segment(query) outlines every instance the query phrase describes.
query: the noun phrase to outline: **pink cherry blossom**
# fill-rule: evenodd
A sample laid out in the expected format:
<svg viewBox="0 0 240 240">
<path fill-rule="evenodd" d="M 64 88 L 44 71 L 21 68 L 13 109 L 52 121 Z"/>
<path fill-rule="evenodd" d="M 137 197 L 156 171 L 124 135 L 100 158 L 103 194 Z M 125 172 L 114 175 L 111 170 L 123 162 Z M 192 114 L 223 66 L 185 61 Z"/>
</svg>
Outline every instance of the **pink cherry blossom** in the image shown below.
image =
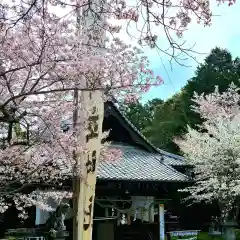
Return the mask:
<svg viewBox="0 0 240 240">
<path fill-rule="evenodd" d="M 216 199 L 221 207 L 222 213 L 225 219 L 229 218 L 233 219 L 236 215 L 235 208 L 238 204 L 237 200 L 240 194 L 240 184 L 239 180 L 240 168 L 240 108 L 239 103 L 240 99 L 239 88 L 232 83 L 227 91 L 220 93 L 217 88 L 213 93 L 207 95 L 203 94 L 199 95 L 195 94 L 194 101 L 196 105 L 193 108 L 195 112 L 200 114 L 204 121 L 198 128 L 198 131 L 188 127 L 188 132 L 183 138 L 175 140 L 186 157 L 186 161 L 194 167 L 195 183 L 191 186 L 181 190 L 190 194 L 187 200 L 211 202 Z"/>
<path fill-rule="evenodd" d="M 34 204 L 45 209 L 50 209 L 42 196 L 36 197 L 36 193 L 21 194 L 30 185 L 40 185 L 44 183 L 53 186 L 62 186 L 64 179 L 80 174 L 84 181 L 83 170 L 78 167 L 73 157 L 73 152 L 80 154 L 86 152 L 86 145 L 80 144 L 75 132 L 85 130 L 87 116 L 83 115 L 74 129 L 68 121 L 72 122 L 72 118 L 75 107 L 73 102 L 74 94 L 76 90 L 82 94 L 92 91 L 100 91 L 105 100 L 112 96 L 129 101 L 133 101 L 153 86 L 159 85 L 163 82 L 160 76 L 156 76 L 150 68 L 149 60 L 140 49 L 126 44 L 115 36 L 121 29 L 120 25 L 109 24 L 108 19 L 120 19 L 138 24 L 143 17 L 145 22 L 140 35 L 137 39 L 141 45 L 146 44 L 153 48 L 157 46 L 157 41 L 160 37 L 151 32 L 152 27 L 159 26 L 164 28 L 166 32 L 172 31 L 178 35 L 182 35 L 191 21 L 193 13 L 198 16 L 198 21 L 206 25 L 210 25 L 212 16 L 209 6 L 209 0 L 196 1 L 182 0 L 176 2 L 168 1 L 163 3 L 162 1 L 143 0 L 135 4 L 130 4 L 124 0 L 97 1 L 81 0 L 19 0 L 13 1 L 3 0 L 0 5 L 0 132 L 2 140 L 0 151 L 0 212 L 5 211 L 9 206 L 9 198 L 13 199 L 17 207 L 21 212 L 21 217 L 25 217 L 24 208 Z M 107 152 L 103 147 L 102 154 L 108 159 L 113 160 L 114 156 L 120 156 L 119 150 Z M 177 10 L 169 16 L 163 15 L 172 7 Z M 65 193 L 58 193 L 59 198 L 67 197 Z M 112 37 L 107 40 L 106 31 Z M 49 192 L 54 199 L 57 194 Z"/>
</svg>

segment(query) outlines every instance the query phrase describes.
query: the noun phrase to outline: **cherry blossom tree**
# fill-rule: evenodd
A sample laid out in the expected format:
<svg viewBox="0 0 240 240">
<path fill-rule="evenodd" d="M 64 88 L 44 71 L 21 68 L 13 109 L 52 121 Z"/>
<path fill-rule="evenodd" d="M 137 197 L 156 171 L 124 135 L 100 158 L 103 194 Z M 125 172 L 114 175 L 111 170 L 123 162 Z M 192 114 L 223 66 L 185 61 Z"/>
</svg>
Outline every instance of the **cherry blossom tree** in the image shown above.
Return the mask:
<svg viewBox="0 0 240 240">
<path fill-rule="evenodd" d="M 44 200 L 45 196 L 37 196 L 36 192 L 23 194 L 29 188 L 43 183 L 49 186 L 60 186 L 66 177 L 66 173 L 62 169 L 69 169 L 72 174 L 81 174 L 81 168 L 73 169 L 76 163 L 72 155 L 74 151 L 83 152 L 85 146 L 80 146 L 75 132 L 85 128 L 83 124 L 79 124 L 66 132 L 60 127 L 62 120 L 71 118 L 76 107 L 72 100 L 76 91 L 83 93 L 97 90 L 101 92 L 104 98 L 114 95 L 132 100 L 140 93 L 149 90 L 150 86 L 162 84 L 162 79 L 154 74 L 149 68 L 149 62 L 139 49 L 125 44 L 115 36 L 121 29 L 120 25 L 109 24 L 109 19 L 126 20 L 129 25 L 136 22 L 139 33 L 136 37 L 140 45 L 146 45 L 159 48 L 157 44 L 157 37 L 151 30 L 160 25 L 164 30 L 172 49 L 171 53 L 161 50 L 175 58 L 179 51 L 188 52 L 181 44 L 177 44 L 171 34 L 175 33 L 179 38 L 186 29 L 192 18 L 206 25 L 211 23 L 211 13 L 208 0 L 198 1 L 142 1 L 129 3 L 113 0 L 108 1 L 66 0 L 5 0 L 0 3 L 0 126 L 2 143 L 0 153 L 0 211 L 4 212 L 10 204 L 8 199 L 12 198 L 20 211 L 31 205 L 36 205 L 46 209 L 50 208 Z M 53 198 L 62 198 L 70 195 L 67 191 L 60 194 L 51 193 Z M 83 27 L 85 18 L 91 16 L 93 21 L 90 25 Z M 108 42 L 105 36 L 107 32 L 110 37 Z M 131 35 L 130 26 L 126 31 Z M 112 157 L 110 152 L 104 155 Z M 82 116 L 82 123 L 87 116 Z M 234 2 L 229 0 L 229 6 Z"/>
<path fill-rule="evenodd" d="M 72 154 L 75 149 L 79 152 L 84 151 L 84 146 L 78 146 L 78 140 L 76 136 L 76 128 L 63 133 L 60 125 L 63 120 L 72 118 L 74 108 L 73 95 L 75 90 L 83 92 L 98 90 L 102 92 L 103 97 L 116 94 L 123 97 L 126 93 L 130 101 L 139 92 L 147 91 L 151 85 L 158 85 L 162 81 L 160 77 L 155 77 L 152 71 L 148 67 L 148 61 L 137 48 L 132 48 L 115 38 L 105 47 L 102 43 L 102 26 L 90 26 L 79 34 L 76 34 L 76 21 L 70 19 L 76 15 L 70 12 L 75 10 L 76 6 L 71 6 L 67 16 L 60 17 L 51 12 L 55 1 L 23 1 L 15 3 L 1 5 L 1 46 L 0 55 L 1 59 L 0 80 L 0 108 L 1 136 L 2 141 L 0 157 L 1 175 L 0 191 L 1 203 L 1 213 L 8 208 L 8 199 L 12 197 L 19 209 L 38 203 L 42 208 L 50 207 L 43 203 L 44 197 L 39 197 L 40 201 L 36 201 L 36 194 L 27 195 L 21 194 L 29 185 L 46 184 L 53 186 L 59 186 L 66 177 L 62 169 L 72 169 L 75 163 Z M 114 33 L 115 29 L 108 25 L 109 32 Z M 67 194 L 63 193 L 57 197 L 61 198 Z M 82 116 L 82 124 L 86 116 Z M 81 174 L 79 168 L 76 174 Z M 72 2 L 65 2 L 66 6 Z M 99 24 L 106 24 L 99 20 Z M 83 124 L 77 127 L 84 128 Z M 111 156 L 108 152 L 105 156 Z"/>
<path fill-rule="evenodd" d="M 239 180 L 240 168 L 240 95 L 239 88 L 232 83 L 226 92 L 219 93 L 217 86 L 215 92 L 208 95 L 203 94 L 199 95 L 196 94 L 193 100 L 196 104 L 193 108 L 196 113 L 199 113 L 204 120 L 203 124 L 196 130 L 188 127 L 188 133 L 181 139 L 175 140 L 186 157 L 187 161 L 194 166 L 194 170 L 195 180 L 193 185 L 182 190 L 191 194 L 187 199 L 196 202 L 210 202 L 217 201 L 222 212 L 225 221 L 234 220 L 238 217 L 240 190 L 240 182 Z"/>
<path fill-rule="evenodd" d="M 180 60 L 185 58 L 181 55 L 185 54 L 189 56 L 194 52 L 193 48 L 188 46 L 185 41 L 181 39 L 188 27 L 192 22 L 196 22 L 205 26 L 210 26 L 212 21 L 213 14 L 211 10 L 211 0 L 192 1 L 186 0 L 179 0 L 175 1 L 169 0 L 143 0 L 139 1 L 133 0 L 128 1 L 122 0 L 104 0 L 100 1 L 78 0 L 14 0 L 10 1 L 4 0 L 1 4 L 1 22 L 5 22 L 6 19 L 10 20 L 12 26 L 16 26 L 20 19 L 29 18 L 41 5 L 45 5 L 49 10 L 49 6 L 60 9 L 69 9 L 64 16 L 66 17 L 75 14 L 75 9 L 84 9 L 81 13 L 82 17 L 90 14 L 94 14 L 96 20 L 102 17 L 103 13 L 111 21 L 117 22 L 117 26 L 109 26 L 109 24 L 103 24 L 102 27 L 106 30 L 120 31 L 124 24 L 123 34 L 127 33 L 131 38 L 137 41 L 142 46 L 148 46 L 152 48 L 156 48 L 162 52 L 168 55 L 180 64 Z M 234 4 L 236 0 L 216 0 L 217 4 L 222 4 L 226 3 L 230 6 Z M 168 45 L 161 46 L 163 40 L 167 40 Z M 14 18 L 10 13 L 14 12 Z"/>
</svg>

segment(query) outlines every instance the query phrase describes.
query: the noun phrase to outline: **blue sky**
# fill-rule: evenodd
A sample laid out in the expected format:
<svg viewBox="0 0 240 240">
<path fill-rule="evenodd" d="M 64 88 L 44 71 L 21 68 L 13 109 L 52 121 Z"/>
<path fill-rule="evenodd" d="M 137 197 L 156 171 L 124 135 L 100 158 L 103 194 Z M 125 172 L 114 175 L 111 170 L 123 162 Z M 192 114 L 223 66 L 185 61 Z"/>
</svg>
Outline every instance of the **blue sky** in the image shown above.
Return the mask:
<svg viewBox="0 0 240 240">
<path fill-rule="evenodd" d="M 211 27 L 205 27 L 193 22 L 188 28 L 187 32 L 185 32 L 184 38 L 191 47 L 194 43 L 195 45 L 194 50 L 201 53 L 200 55 L 195 55 L 198 62 L 202 62 L 205 56 L 210 53 L 211 49 L 217 46 L 219 47 L 228 49 L 234 57 L 240 56 L 240 3 L 238 0 L 234 6 L 228 7 L 227 4 L 217 6 L 215 0 L 211 0 L 213 14 L 218 15 L 213 18 Z M 145 51 L 149 58 L 151 63 L 151 67 L 155 73 L 161 76 L 164 80 L 164 85 L 154 88 L 144 95 L 142 99 L 143 102 L 155 98 L 167 99 L 180 90 L 194 74 L 197 64 L 194 60 L 188 59 L 186 63 L 189 67 L 180 66 L 176 63 L 172 64 L 172 69 L 170 66 L 168 57 L 163 54 L 160 57 L 156 50 L 148 50 Z M 164 44 L 165 38 L 160 39 Z"/>
</svg>

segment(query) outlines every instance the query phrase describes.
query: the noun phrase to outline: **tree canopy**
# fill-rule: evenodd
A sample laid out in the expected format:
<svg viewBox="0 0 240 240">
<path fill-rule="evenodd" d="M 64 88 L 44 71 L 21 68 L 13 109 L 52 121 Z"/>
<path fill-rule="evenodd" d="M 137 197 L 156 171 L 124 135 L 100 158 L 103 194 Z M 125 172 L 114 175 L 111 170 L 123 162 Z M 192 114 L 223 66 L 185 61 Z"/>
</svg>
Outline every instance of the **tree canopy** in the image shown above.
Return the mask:
<svg viewBox="0 0 240 240">
<path fill-rule="evenodd" d="M 159 99 L 154 99 L 146 103 L 144 106 L 140 101 L 130 103 L 125 105 L 122 105 L 121 107 L 125 114 L 131 121 L 138 130 L 143 131 L 151 124 L 153 120 L 155 108 L 156 109 L 159 105 L 163 104 L 163 100 Z"/>
<path fill-rule="evenodd" d="M 157 99 L 152 100 L 152 102 L 157 102 L 151 110 L 151 117 L 148 121 L 145 113 L 149 111 L 149 103 L 145 104 L 139 103 L 133 107 L 132 105 L 127 105 L 127 115 L 134 125 L 139 128 L 145 136 L 151 140 L 155 145 L 167 151 L 175 153 L 179 153 L 179 149 L 173 141 L 174 137 L 186 133 L 188 125 L 195 127 L 202 122 L 201 116 L 197 112 L 192 111 L 191 106 L 193 104 L 192 99 L 194 92 L 199 93 L 210 93 L 214 91 L 216 84 L 219 88 L 219 92 L 222 92 L 226 90 L 231 82 L 239 86 L 240 68 L 240 58 L 233 58 L 231 54 L 228 50 L 215 47 L 205 59 L 203 63 L 198 66 L 195 72 L 195 76 L 187 82 L 187 84 L 182 88 L 180 92 L 175 95 L 164 102 Z M 137 118 L 136 113 L 138 113 Z"/>
<path fill-rule="evenodd" d="M 162 83 L 161 77 L 154 75 L 147 58 L 140 49 L 125 43 L 118 38 L 121 28 L 142 46 L 156 47 L 178 62 L 179 52 L 189 55 L 191 50 L 185 48 L 179 40 L 192 21 L 196 20 L 206 26 L 211 24 L 212 14 L 210 7 L 210 0 L 203 0 L 199 2 L 185 0 L 164 2 L 160 1 L 145 0 L 128 5 L 127 1 L 103 0 L 99 1 L 45 0 L 24 0 L 12 1 L 2 0 L 0 6 L 0 135 L 2 142 L 0 146 L 0 212 L 5 212 L 10 205 L 9 199 L 13 200 L 22 218 L 27 217 L 23 209 L 36 204 L 40 209 L 51 210 L 47 200 L 50 196 L 54 200 L 60 201 L 67 196 L 73 196 L 68 192 L 61 193 L 49 192 L 41 195 L 36 192 L 28 193 L 27 187 L 43 183 L 60 187 L 66 175 L 62 168 L 69 169 L 72 177 L 78 178 L 87 186 L 89 173 L 89 163 L 93 166 L 90 172 L 95 172 L 95 164 L 99 159 L 102 136 L 101 128 L 103 117 L 103 101 L 111 95 L 131 101 L 140 93 L 148 91 L 152 85 L 156 86 Z M 155 121 L 156 116 L 152 112 L 157 100 L 145 106 L 148 110 L 142 111 L 145 115 L 146 122 L 140 123 L 139 128 L 146 129 L 147 121 Z M 158 37 L 155 33 L 163 30 L 169 45 L 167 52 L 160 46 Z M 76 221 L 81 206 L 77 204 L 79 195 L 74 192 L 74 206 L 78 209 L 74 217 Z M 64 120 L 70 120 L 72 127 L 64 132 L 60 125 Z M 90 138 L 95 139 L 94 144 L 95 149 L 90 151 L 88 142 Z M 138 32 L 123 27 L 135 25 Z M 95 161 L 89 156 L 89 152 L 94 152 Z M 98 102 L 93 96 L 99 95 Z M 115 24 L 111 24 L 109 19 L 114 20 Z M 233 1 L 224 1 L 231 5 Z M 96 181 L 95 173 L 91 177 Z M 74 233 L 81 232 L 75 229 Z"/>
<path fill-rule="evenodd" d="M 199 202 L 211 202 L 217 200 L 223 215 L 224 219 L 232 220 L 238 217 L 235 207 L 239 205 L 240 187 L 239 183 L 240 163 L 240 150 L 239 146 L 240 140 L 240 108 L 239 104 L 240 98 L 239 88 L 232 83 L 229 88 L 221 94 L 216 86 L 214 93 L 206 94 L 195 94 L 193 100 L 195 104 L 193 108 L 194 112 L 199 113 L 203 120 L 197 131 L 189 126 L 187 132 L 183 137 L 174 139 L 181 149 L 187 161 L 194 166 L 195 182 L 192 186 L 188 187 L 183 190 L 190 193 L 189 199 Z"/>
<path fill-rule="evenodd" d="M 106 47 L 104 35 L 108 32 L 113 36 L 120 28 L 107 23 L 105 17 L 111 18 L 116 5 L 108 5 L 108 11 L 98 7 L 96 3 L 77 1 L 75 5 L 71 0 L 63 1 L 20 0 L 7 2 L 0 4 L 0 137 L 0 213 L 6 211 L 13 202 L 20 212 L 19 217 L 26 217 L 25 208 L 34 205 L 46 210 L 52 209 L 47 200 L 50 196 L 59 203 L 65 196 L 71 197 L 72 193 L 64 192 L 57 193 L 54 191 L 40 194 L 36 191 L 29 193 L 29 186 L 47 185 L 59 187 L 66 178 L 76 176 L 86 182 L 89 164 L 93 165 L 91 172 L 95 172 L 94 161 L 87 157 L 79 163 L 79 156 L 89 154 L 86 150 L 89 146 L 88 142 L 94 139 L 100 144 L 94 144 L 95 159 L 99 159 L 100 147 L 106 149 L 100 143 L 104 136 L 98 125 L 102 125 L 103 117 L 103 101 L 109 94 L 124 98 L 132 99 L 135 95 L 146 91 L 153 85 L 158 85 L 161 81 L 160 76 L 156 77 L 149 67 L 149 61 L 137 47 L 133 48 L 117 38 L 110 39 Z M 80 21 L 76 29 L 76 19 L 84 7 L 85 10 L 81 17 L 87 21 Z M 60 125 L 66 121 L 70 121 L 69 130 L 64 132 Z M 100 151 L 107 157 L 111 157 L 111 151 Z M 64 13 L 53 10 L 58 6 Z M 134 16 L 124 16 L 130 20 Z M 96 92 L 98 96 L 98 103 L 95 98 Z M 65 172 L 68 168 L 68 176 Z"/>
</svg>

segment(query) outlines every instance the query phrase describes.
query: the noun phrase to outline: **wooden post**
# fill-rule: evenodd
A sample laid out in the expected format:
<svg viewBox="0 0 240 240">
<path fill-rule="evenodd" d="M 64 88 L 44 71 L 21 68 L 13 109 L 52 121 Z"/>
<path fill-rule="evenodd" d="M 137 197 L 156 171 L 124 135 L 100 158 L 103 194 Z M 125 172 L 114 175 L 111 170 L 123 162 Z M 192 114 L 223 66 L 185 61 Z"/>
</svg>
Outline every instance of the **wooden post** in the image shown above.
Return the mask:
<svg viewBox="0 0 240 240">
<path fill-rule="evenodd" d="M 86 167 L 87 175 L 87 185 L 85 185 L 85 198 L 84 219 L 84 223 L 83 240 L 92 240 L 92 232 L 93 214 L 94 206 L 95 192 L 97 172 L 96 172 L 98 164 L 100 157 L 101 144 L 102 134 L 102 126 L 104 115 L 104 104 L 103 99 L 102 92 L 98 91 L 88 92 L 89 96 L 88 114 L 89 112 L 86 140 L 86 147 L 88 152 L 87 155 Z"/>
<path fill-rule="evenodd" d="M 90 87 L 83 76 L 83 81 L 81 81 L 81 86 L 93 88 L 91 91 L 85 91 L 81 92 L 81 99 L 78 95 L 79 93 L 76 89 L 75 98 L 75 112 L 76 118 L 75 123 L 79 123 L 81 117 L 87 121 L 82 125 L 87 127 L 83 129 L 78 128 L 79 144 L 86 147 L 86 152 L 80 155 L 76 154 L 74 156 L 81 170 L 81 176 L 75 176 L 73 183 L 73 191 L 74 199 L 73 204 L 74 208 L 73 235 L 73 240 L 92 240 L 93 211 L 95 195 L 96 179 L 97 175 L 96 171 L 100 156 L 102 133 L 102 126 L 104 115 L 104 109 L 103 92 L 94 89 L 95 85 L 97 87 L 101 80 L 102 79 L 94 79 Z M 77 9 L 77 34 L 85 34 L 83 30 L 85 30 L 90 26 L 96 24 L 96 17 L 94 11 L 86 14 L 85 16 L 82 15 L 84 6 L 80 9 Z M 105 32 L 102 32 L 102 44 L 100 45 L 104 46 Z M 100 4 L 101 0 L 92 0 Z M 99 52 L 103 51 L 100 47 Z M 76 0 L 78 4 L 79 0 Z"/>
<path fill-rule="evenodd" d="M 104 104 L 103 99 L 102 92 L 98 91 L 91 91 L 87 92 L 82 92 L 83 97 L 79 103 L 83 107 L 82 112 L 87 114 L 87 122 L 86 131 L 83 137 L 83 128 L 80 135 L 85 142 L 86 151 L 79 156 L 75 156 L 81 171 L 81 175 L 77 175 L 74 179 L 73 184 L 73 190 L 74 196 L 73 200 L 74 212 L 75 217 L 73 222 L 74 226 L 73 239 L 76 240 L 91 240 L 92 238 L 93 207 L 94 207 L 95 192 L 96 180 L 97 172 L 96 171 L 100 156 L 101 143 L 102 133 L 102 125 L 104 114 Z"/>
<path fill-rule="evenodd" d="M 84 181 L 86 180 L 85 161 L 86 163 L 85 154 L 77 149 L 76 152 L 73 152 L 73 158 L 75 161 L 73 181 L 72 185 L 73 189 L 73 240 L 83 240 L 84 209 L 85 191 Z M 85 126 L 85 122 L 87 115 L 87 110 L 88 96 L 85 92 L 81 92 L 77 89 L 77 85 L 74 91 L 73 102 L 74 100 L 73 125 L 73 132 L 77 140 L 77 147 L 84 147 L 86 144 L 85 136 L 86 138 Z M 82 12 L 82 8 L 77 8 L 76 11 L 77 18 L 76 29 L 76 33 L 79 38 L 82 33 L 83 25 L 84 25 L 81 21 Z M 86 80 L 84 76 L 80 76 L 81 84 L 85 88 L 87 85 Z M 79 0 L 76 0 L 76 5 L 79 6 Z"/>
<path fill-rule="evenodd" d="M 127 225 L 131 225 L 131 217 L 130 213 L 127 213 Z"/>
<path fill-rule="evenodd" d="M 165 229 L 164 224 L 165 226 L 164 215 L 164 204 L 160 203 L 162 204 L 159 204 L 159 232 L 160 230 L 159 235 L 160 237 L 159 238 L 160 240 L 164 240 L 165 238 Z"/>
<path fill-rule="evenodd" d="M 85 157 L 83 153 L 77 151 L 73 153 L 73 157 L 75 161 L 73 181 L 73 240 L 83 240 L 82 235 L 83 230 L 84 214 L 84 194 L 85 186 L 84 188 L 85 170 Z M 84 122 L 81 122 L 81 119 L 84 119 L 86 115 L 86 109 L 83 108 L 85 101 L 83 92 L 81 98 L 79 95 L 79 91 L 75 89 L 74 94 L 74 103 L 75 107 L 73 117 L 73 128 L 75 132 L 78 141 L 77 144 L 84 146 L 85 142 L 85 131 L 80 131 L 79 126 L 80 125 L 84 128 Z"/>
</svg>

